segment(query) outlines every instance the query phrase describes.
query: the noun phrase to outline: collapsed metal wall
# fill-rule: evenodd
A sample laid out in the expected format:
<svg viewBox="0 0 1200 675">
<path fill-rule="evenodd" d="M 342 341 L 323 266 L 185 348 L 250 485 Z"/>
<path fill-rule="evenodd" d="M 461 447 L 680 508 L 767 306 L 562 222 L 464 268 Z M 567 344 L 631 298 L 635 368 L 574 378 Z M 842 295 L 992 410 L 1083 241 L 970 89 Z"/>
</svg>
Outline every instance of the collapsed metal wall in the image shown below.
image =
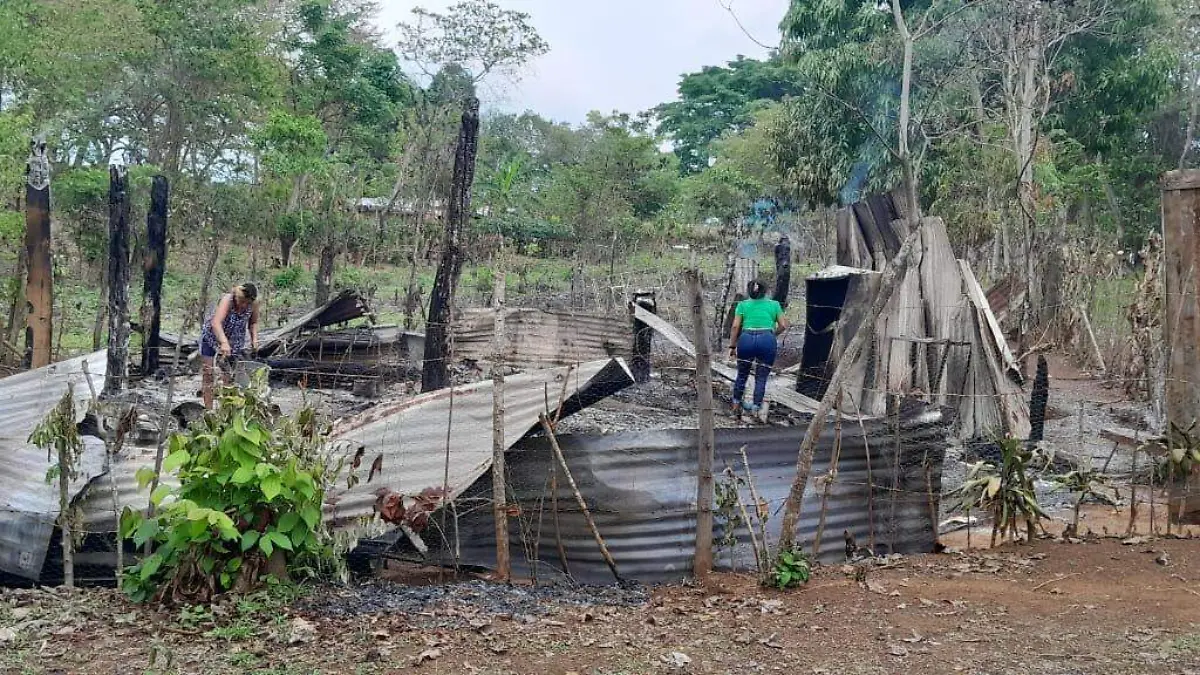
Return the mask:
<svg viewBox="0 0 1200 675">
<path fill-rule="evenodd" d="M 825 525 L 819 559 L 832 563 L 843 558 L 842 530 L 850 531 L 861 545 L 872 544 L 877 552 L 920 553 L 934 549 L 942 469 L 950 420 L 947 411 L 907 402 L 896 416 L 851 423 L 829 424 L 821 436 L 802 510 L 798 541 L 809 551 L 824 513 Z M 567 463 L 623 576 L 649 583 L 674 582 L 691 575 L 696 525 L 696 430 L 681 429 L 594 436 L 562 436 L 560 441 Z M 520 509 L 510 533 L 514 574 L 547 578 L 567 573 L 579 583 L 611 583 L 613 579 L 560 470 L 556 493 L 550 489 L 554 464 L 547 438 L 522 440 L 508 455 L 509 500 Z M 795 473 L 796 454 L 806 425 L 716 430 L 716 479 L 727 465 L 743 474 L 739 449 L 745 445 L 758 494 L 769 503 L 768 540 L 777 542 L 782 507 Z M 461 565 L 491 567 L 496 561 L 490 478 L 481 477 L 459 500 L 458 531 L 447 532 L 447 545 L 430 555 L 450 564 L 454 545 L 459 547 Z M 719 568 L 753 569 L 754 559 L 747 530 L 739 528 L 733 549 L 715 548 Z M 840 459 L 826 500 L 824 486 L 840 434 Z M 740 489 L 741 499 L 753 510 L 749 489 Z M 565 566 L 557 552 L 560 539 L 566 558 Z M 719 530 L 714 537 L 719 543 L 725 535 Z"/>
</svg>

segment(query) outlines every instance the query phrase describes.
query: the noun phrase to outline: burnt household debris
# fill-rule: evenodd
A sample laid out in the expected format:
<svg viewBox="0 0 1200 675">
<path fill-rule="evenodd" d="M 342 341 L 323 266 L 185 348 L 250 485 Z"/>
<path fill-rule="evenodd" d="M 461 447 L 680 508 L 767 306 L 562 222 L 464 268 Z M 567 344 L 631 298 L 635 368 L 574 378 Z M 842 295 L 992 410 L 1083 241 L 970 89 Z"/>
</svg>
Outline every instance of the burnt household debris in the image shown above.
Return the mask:
<svg viewBox="0 0 1200 675">
<path fill-rule="evenodd" d="M 789 283 L 805 251 L 785 235 L 770 241 L 736 238 L 722 279 L 706 279 L 701 299 L 713 346 L 723 340 L 739 290 L 758 275 L 758 259 L 772 260 L 777 282 L 773 295 L 803 318 L 767 385 L 768 410 L 757 420 L 738 419 L 696 406 L 697 356 L 713 377 L 717 401 L 725 400 L 736 369 L 698 349 L 693 331 L 681 327 L 692 302 L 659 288 L 624 289 L 626 304 L 591 313 L 574 306 L 456 308 L 453 296 L 462 214 L 470 212 L 469 192 L 454 192 L 443 254 L 449 267 L 435 301 L 444 322 L 431 334 L 379 323 L 366 296 L 349 289 L 263 333 L 242 371 L 266 369 L 275 402 L 285 410 L 316 400 L 333 422 L 332 441 L 357 453 L 370 478 L 329 495 L 323 518 L 359 541 L 351 560 L 364 570 L 384 559 L 477 570 L 493 570 L 497 560 L 496 518 L 507 519 L 509 575 L 542 583 L 676 582 L 692 576 L 698 533 L 701 429 L 715 427 L 709 444 L 716 497 L 712 558 L 716 570 L 764 570 L 762 556 L 781 539 L 780 513 L 795 485 L 797 453 L 845 350 L 880 293 L 884 269 L 900 250 L 908 227 L 900 200 L 889 194 L 870 197 L 836 213 L 836 264 L 806 274 L 803 285 Z M 1015 307 L 1019 282 L 1009 279 L 985 293 L 967 262 L 956 258 L 940 219 L 924 218 L 913 257 L 836 392 L 834 408 L 817 438 L 794 541 L 817 562 L 845 562 L 845 540 L 877 557 L 938 551 L 947 522 L 943 495 L 962 481 L 962 460 L 987 454 L 1007 435 L 1043 447 L 1052 437 L 1044 365 L 1039 368 L 1032 421 L 1019 355 L 1013 353 L 992 303 Z M 32 369 L 0 380 L 0 582 L 55 584 L 61 575 L 58 487 L 46 483 L 47 456 L 27 441 L 33 428 L 67 391 L 73 392 L 85 446 L 69 491 L 82 535 L 74 561 L 79 584 L 111 581 L 116 560 L 114 506 L 145 506 L 136 473 L 153 460 L 161 434 L 197 418 L 197 335 L 167 331 L 161 318 L 168 185 L 154 181 L 141 317 L 131 321 L 125 289 L 109 294 L 110 342 L 105 350 L 49 364 L 37 306 L 31 320 Z M 117 421 L 85 416 L 93 390 L 133 406 L 137 420 L 116 457 L 106 458 L 104 437 Z M 123 173 L 114 169 L 109 248 L 114 259 L 128 261 L 129 216 Z M 495 451 L 503 452 L 507 485 L 497 491 L 491 467 Z M 455 169 L 474 153 L 470 118 Z M 119 261 L 108 268 L 111 279 L 129 279 L 130 269 Z M 143 353 L 130 353 L 130 331 L 142 334 Z M 508 494 L 504 509 L 491 508 L 494 494 Z M 503 382 L 503 405 L 494 405 L 495 386 Z M 444 362 L 429 372 L 430 353 Z M 431 378 L 446 386 L 420 387 Z"/>
</svg>

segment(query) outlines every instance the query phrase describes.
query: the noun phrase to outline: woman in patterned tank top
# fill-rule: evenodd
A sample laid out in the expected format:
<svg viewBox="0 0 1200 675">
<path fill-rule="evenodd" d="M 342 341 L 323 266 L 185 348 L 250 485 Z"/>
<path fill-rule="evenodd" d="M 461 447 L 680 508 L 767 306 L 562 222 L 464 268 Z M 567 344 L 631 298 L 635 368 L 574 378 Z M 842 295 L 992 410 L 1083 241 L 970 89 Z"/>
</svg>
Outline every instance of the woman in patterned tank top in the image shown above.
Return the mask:
<svg viewBox="0 0 1200 675">
<path fill-rule="evenodd" d="M 257 287 L 250 282 L 235 287 L 219 301 L 214 311 L 205 322 L 202 328 L 200 343 L 202 362 L 202 395 L 206 408 L 212 409 L 215 373 L 214 360 L 218 354 L 225 358 L 245 350 L 248 336 L 252 351 L 258 348 L 258 318 Z M 229 385 L 229 376 L 224 376 L 224 382 Z"/>
</svg>

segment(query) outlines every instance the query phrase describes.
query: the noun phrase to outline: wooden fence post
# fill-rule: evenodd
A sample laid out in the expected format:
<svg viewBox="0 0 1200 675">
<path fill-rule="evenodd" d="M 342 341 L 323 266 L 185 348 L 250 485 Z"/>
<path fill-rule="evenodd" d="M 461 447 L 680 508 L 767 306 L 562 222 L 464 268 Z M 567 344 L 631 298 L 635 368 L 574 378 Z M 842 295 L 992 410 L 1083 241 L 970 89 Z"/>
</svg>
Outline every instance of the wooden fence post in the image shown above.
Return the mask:
<svg viewBox="0 0 1200 675">
<path fill-rule="evenodd" d="M 634 307 L 639 306 L 652 313 L 657 313 L 657 307 L 655 293 L 639 291 L 634 293 L 631 300 L 630 312 L 634 335 L 630 368 L 636 383 L 645 383 L 649 381 L 651 376 L 651 365 L 650 361 L 654 331 L 646 324 L 635 317 Z"/>
<path fill-rule="evenodd" d="M 1165 301 L 1164 339 L 1167 351 L 1166 403 L 1167 429 L 1174 425 L 1186 430 L 1200 419 L 1200 296 L 1200 169 L 1168 172 L 1162 180 L 1162 210 L 1165 268 Z M 1174 485 L 1169 513 L 1175 523 L 1200 523 L 1200 472 L 1190 477 L 1187 485 Z"/>
<path fill-rule="evenodd" d="M 697 500 L 697 526 L 695 548 L 694 575 L 701 579 L 713 570 L 713 503 L 714 481 L 713 473 L 714 449 L 714 407 L 712 383 L 710 342 L 705 311 L 701 277 L 698 269 L 692 268 L 686 274 L 692 306 L 697 364 L 696 377 L 699 423 Z"/>
<path fill-rule="evenodd" d="M 150 208 L 147 217 L 147 245 L 145 258 L 143 262 L 143 292 L 141 318 L 143 340 L 142 363 L 142 375 L 152 375 L 160 366 L 159 342 L 161 329 L 161 295 L 166 263 L 169 186 L 167 178 L 163 176 L 155 176 L 152 183 Z"/>
<path fill-rule="evenodd" d="M 497 579 L 507 583 L 511 577 L 505 459 L 504 385 L 505 379 L 503 371 L 504 355 L 506 348 L 505 321 L 505 274 L 502 266 L 495 274 L 493 306 L 495 312 L 494 327 L 494 353 L 492 359 L 493 397 L 493 456 L 492 471 L 497 567 Z"/>
<path fill-rule="evenodd" d="M 51 246 L 50 190 L 50 167 L 44 140 L 37 139 L 32 142 L 26 170 L 26 222 L 25 253 L 27 269 L 26 294 L 27 307 L 26 348 L 30 367 L 39 368 L 49 364 L 51 359 L 53 323 L 53 268 Z"/>
</svg>

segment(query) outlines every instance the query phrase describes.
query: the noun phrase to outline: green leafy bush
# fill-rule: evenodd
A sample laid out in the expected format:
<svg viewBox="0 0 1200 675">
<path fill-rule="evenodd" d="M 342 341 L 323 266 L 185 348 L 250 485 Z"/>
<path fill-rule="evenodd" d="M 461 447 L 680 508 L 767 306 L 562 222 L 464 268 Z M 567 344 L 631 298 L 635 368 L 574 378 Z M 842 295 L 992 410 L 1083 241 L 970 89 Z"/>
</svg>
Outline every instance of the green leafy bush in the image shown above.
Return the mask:
<svg viewBox="0 0 1200 675">
<path fill-rule="evenodd" d="M 951 493 L 957 500 L 953 507 L 966 511 L 981 510 L 990 514 L 993 522 L 992 545 L 1002 536 L 1010 542 L 1015 540 L 1019 525 L 1024 527 L 1027 540 L 1033 541 L 1040 520 L 1047 517 L 1038 502 L 1032 476 L 1028 469 L 1035 456 L 1022 440 L 1010 437 L 997 439 L 1002 459 L 1000 467 L 986 462 L 978 462 L 971 467 L 963 484 Z"/>
<path fill-rule="evenodd" d="M 154 551 L 124 573 L 121 587 L 135 602 L 158 598 L 178 602 L 206 602 L 224 591 L 246 592 L 257 587 L 273 555 L 291 570 L 311 565 L 311 559 L 331 556 L 330 537 L 322 525 L 321 508 L 325 491 L 341 471 L 345 458 L 335 460 L 326 446 L 327 428 L 320 424 L 311 408 L 300 412 L 294 419 L 277 415 L 267 398 L 265 382 L 261 377 L 247 390 L 227 389 L 222 394 L 220 407 L 186 432 L 173 435 L 163 465 L 164 472 L 177 472 L 179 486 L 158 485 L 150 499 L 158 508 L 150 518 L 127 508 L 121 517 L 120 532 L 140 547 L 150 541 Z M 153 481 L 154 471 L 145 467 L 136 474 L 142 487 Z"/>
<path fill-rule="evenodd" d="M 290 266 L 281 270 L 275 274 L 272 281 L 275 288 L 279 290 L 294 290 L 298 288 L 302 285 L 302 277 L 303 273 L 302 269 L 296 266 Z"/>
<path fill-rule="evenodd" d="M 811 574 L 811 564 L 807 556 L 801 549 L 795 549 L 781 551 L 776 561 L 771 574 L 771 582 L 781 590 L 802 585 L 809 581 Z"/>
</svg>

